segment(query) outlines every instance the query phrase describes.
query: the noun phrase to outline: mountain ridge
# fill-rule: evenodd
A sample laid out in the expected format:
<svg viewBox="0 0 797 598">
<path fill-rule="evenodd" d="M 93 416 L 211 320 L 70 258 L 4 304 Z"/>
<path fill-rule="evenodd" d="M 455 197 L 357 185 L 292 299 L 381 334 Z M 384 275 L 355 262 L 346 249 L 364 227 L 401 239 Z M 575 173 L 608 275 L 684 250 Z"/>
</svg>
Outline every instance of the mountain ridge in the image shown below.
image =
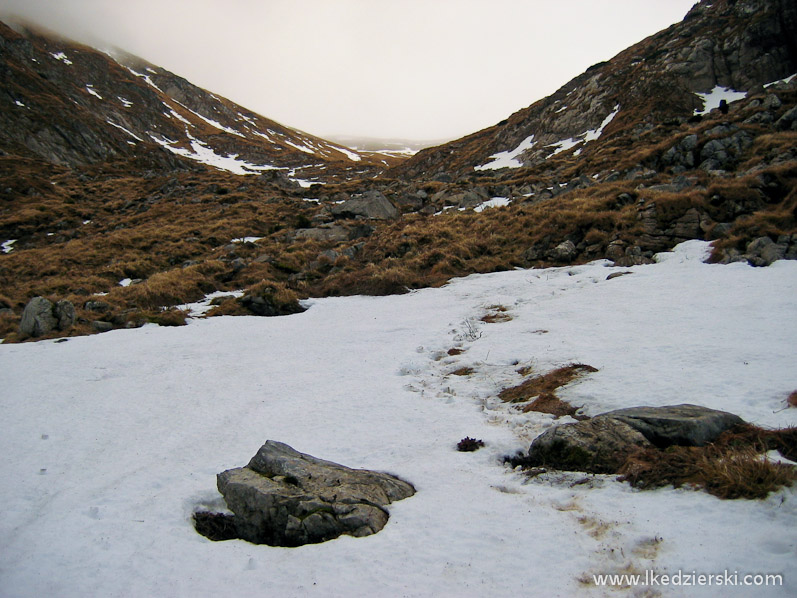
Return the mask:
<svg viewBox="0 0 797 598">
<path fill-rule="evenodd" d="M 203 89 L 172 73 L 129 54 L 114 51 L 114 56 L 67 40 L 47 36 L 28 26 L 9 27 L 0 23 L 0 36 L 4 56 L 2 118 L 4 152 L 38 157 L 55 164 L 73 167 L 146 155 L 163 168 L 192 168 L 194 162 L 240 174 L 250 174 L 272 169 L 282 170 L 295 179 L 323 177 L 325 169 L 334 164 L 338 170 L 351 167 L 358 176 L 390 162 L 391 156 L 356 151 L 280 124 Z M 35 121 L 26 118 L 26 112 L 32 112 Z"/>
<path fill-rule="evenodd" d="M 434 148 L 423 150 L 407 161 L 391 168 L 390 175 L 412 179 L 423 173 L 451 172 L 460 175 L 489 166 L 492 157 L 503 152 L 513 153 L 518 166 L 537 166 L 562 151 L 594 151 L 596 144 L 582 143 L 586 135 L 599 129 L 608 137 L 628 129 L 630 135 L 643 133 L 639 125 L 647 126 L 673 119 L 683 122 L 702 106 L 696 94 L 720 87 L 749 91 L 756 87 L 797 73 L 797 6 L 785 0 L 702 0 L 693 7 L 683 20 L 624 50 L 608 61 L 595 64 L 550 95 L 514 113 L 496 125 Z"/>
</svg>

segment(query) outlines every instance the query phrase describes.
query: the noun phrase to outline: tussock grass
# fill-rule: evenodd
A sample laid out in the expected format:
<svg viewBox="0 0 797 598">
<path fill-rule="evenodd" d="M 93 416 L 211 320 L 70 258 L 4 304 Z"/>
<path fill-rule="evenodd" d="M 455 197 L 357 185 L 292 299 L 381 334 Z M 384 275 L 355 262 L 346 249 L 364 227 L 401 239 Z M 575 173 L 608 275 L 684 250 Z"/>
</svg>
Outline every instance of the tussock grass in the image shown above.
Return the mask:
<svg viewBox="0 0 797 598">
<path fill-rule="evenodd" d="M 630 456 L 619 470 L 620 479 L 638 488 L 649 489 L 671 485 L 675 487 L 690 485 L 723 499 L 761 499 L 784 486 L 791 486 L 797 478 L 797 470 L 794 466 L 774 463 L 763 458 L 762 453 L 774 449 L 779 451 L 787 458 L 797 457 L 797 429 L 764 430 L 751 425 L 743 425 L 720 436 L 716 442 L 705 447 L 693 447 L 671 446 L 664 450 L 656 449 L 646 449 L 637 451 Z"/>
</svg>

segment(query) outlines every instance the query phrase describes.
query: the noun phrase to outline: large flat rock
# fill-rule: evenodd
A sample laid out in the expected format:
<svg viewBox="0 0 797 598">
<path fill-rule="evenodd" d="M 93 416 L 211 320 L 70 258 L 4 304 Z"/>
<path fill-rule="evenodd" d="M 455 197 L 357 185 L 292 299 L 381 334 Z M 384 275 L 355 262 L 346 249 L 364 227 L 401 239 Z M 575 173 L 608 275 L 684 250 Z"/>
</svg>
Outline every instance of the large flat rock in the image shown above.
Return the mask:
<svg viewBox="0 0 797 598">
<path fill-rule="evenodd" d="M 217 475 L 217 485 L 234 517 L 239 537 L 252 542 L 283 546 L 294 546 L 325 541 L 346 534 L 358 537 L 372 534 L 382 530 L 388 519 L 386 506 L 393 502 L 413 495 L 415 491 L 410 484 L 389 474 L 367 470 L 357 470 L 301 453 L 283 443 L 268 440 L 245 467 L 228 470 Z"/>
</svg>

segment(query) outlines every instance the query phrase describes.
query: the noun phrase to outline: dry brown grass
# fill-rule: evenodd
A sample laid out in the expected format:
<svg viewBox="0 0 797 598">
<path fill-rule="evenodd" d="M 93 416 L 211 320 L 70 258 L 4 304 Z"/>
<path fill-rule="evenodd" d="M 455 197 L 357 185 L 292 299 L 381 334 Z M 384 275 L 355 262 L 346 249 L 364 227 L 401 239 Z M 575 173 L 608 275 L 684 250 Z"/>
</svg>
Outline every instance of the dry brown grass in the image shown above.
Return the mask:
<svg viewBox="0 0 797 598">
<path fill-rule="evenodd" d="M 471 367 L 462 367 L 455 370 L 450 373 L 451 375 L 464 376 L 468 376 L 474 373 L 475 370 Z"/>
<path fill-rule="evenodd" d="M 542 393 L 530 403 L 523 406 L 520 411 L 527 412 L 533 411 L 535 412 L 551 414 L 558 418 L 564 416 L 569 416 L 579 419 L 586 419 L 577 415 L 578 408 L 550 393 Z"/>
<path fill-rule="evenodd" d="M 716 442 L 705 447 L 692 447 L 672 446 L 664 450 L 656 449 L 646 449 L 637 451 L 631 455 L 620 469 L 621 479 L 639 488 L 648 489 L 671 485 L 675 487 L 690 485 L 704 490 L 720 498 L 729 499 L 744 498 L 751 499 L 764 498 L 771 492 L 783 487 L 792 485 L 797 478 L 797 467 L 771 462 L 762 457 L 763 452 L 774 449 L 778 450 L 787 458 L 793 458 L 797 452 L 797 429 L 765 430 L 749 425 L 745 425 L 723 434 Z"/>
<path fill-rule="evenodd" d="M 595 368 L 585 364 L 569 364 L 542 375 L 532 377 L 516 386 L 502 390 L 499 394 L 499 398 L 506 402 L 517 403 L 528 401 L 536 397 L 549 396 L 555 396 L 555 391 L 559 388 L 570 383 L 577 378 L 587 373 L 599 371 Z"/>
<path fill-rule="evenodd" d="M 481 321 L 487 323 L 497 323 L 511 321 L 513 318 L 509 312 L 508 308 L 502 305 L 494 305 L 487 308 L 489 312 L 481 318 Z"/>
</svg>

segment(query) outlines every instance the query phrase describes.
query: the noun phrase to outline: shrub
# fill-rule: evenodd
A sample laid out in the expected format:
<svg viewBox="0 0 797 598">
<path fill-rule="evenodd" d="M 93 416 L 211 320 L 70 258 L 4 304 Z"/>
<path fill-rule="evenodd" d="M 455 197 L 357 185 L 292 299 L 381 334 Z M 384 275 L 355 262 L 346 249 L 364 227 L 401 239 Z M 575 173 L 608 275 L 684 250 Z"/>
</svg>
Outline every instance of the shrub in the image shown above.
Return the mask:
<svg viewBox="0 0 797 598">
<path fill-rule="evenodd" d="M 484 442 L 480 439 L 478 440 L 468 437 L 464 437 L 457 445 L 457 450 L 461 452 L 471 452 L 475 451 L 484 446 Z"/>
</svg>

